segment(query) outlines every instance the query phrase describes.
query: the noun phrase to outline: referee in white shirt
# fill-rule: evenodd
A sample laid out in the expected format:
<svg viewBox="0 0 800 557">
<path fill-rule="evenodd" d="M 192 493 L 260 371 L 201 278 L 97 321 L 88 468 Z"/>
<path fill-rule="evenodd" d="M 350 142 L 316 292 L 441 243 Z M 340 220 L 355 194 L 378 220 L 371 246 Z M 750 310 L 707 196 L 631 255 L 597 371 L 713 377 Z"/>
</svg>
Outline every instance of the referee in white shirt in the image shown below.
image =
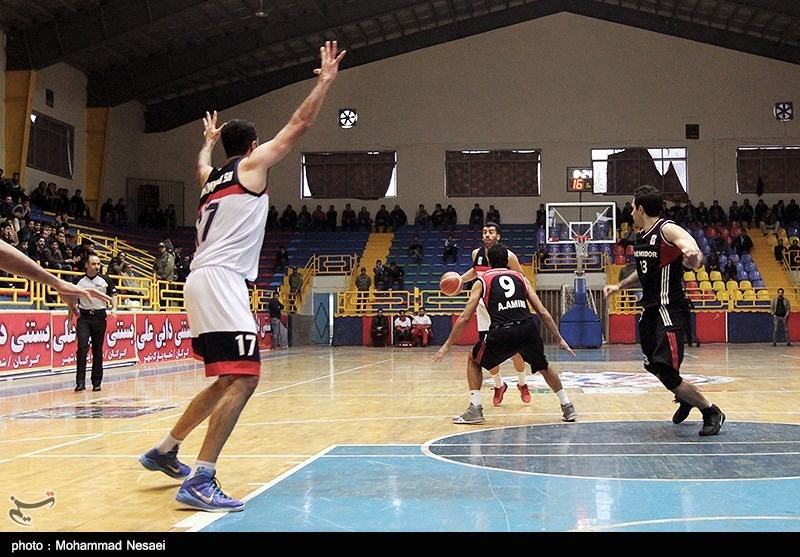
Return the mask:
<svg viewBox="0 0 800 557">
<path fill-rule="evenodd" d="M 91 374 L 92 390 L 96 392 L 101 390 L 101 384 L 103 376 L 103 351 L 107 314 L 107 303 L 101 300 L 93 298 L 88 301 L 80 299 L 70 311 L 70 322 L 77 313 L 77 368 L 75 392 L 85 391 L 86 361 L 91 340 L 93 361 Z M 100 274 L 101 264 L 98 255 L 90 254 L 86 262 L 86 273 L 75 283 L 80 287 L 99 290 L 111 298 L 111 315 L 114 319 L 117 314 L 117 291 L 112 280 L 106 276 Z"/>
</svg>

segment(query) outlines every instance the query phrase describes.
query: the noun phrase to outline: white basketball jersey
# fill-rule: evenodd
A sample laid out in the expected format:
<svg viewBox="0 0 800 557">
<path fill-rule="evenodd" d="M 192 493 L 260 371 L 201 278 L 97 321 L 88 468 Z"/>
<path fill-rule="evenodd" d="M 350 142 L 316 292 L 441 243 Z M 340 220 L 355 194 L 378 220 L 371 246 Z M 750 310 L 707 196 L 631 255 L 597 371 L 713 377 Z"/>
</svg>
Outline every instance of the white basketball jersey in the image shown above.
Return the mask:
<svg viewBox="0 0 800 557">
<path fill-rule="evenodd" d="M 201 193 L 200 205 L 196 224 L 197 232 L 195 253 L 190 269 L 194 270 L 204 266 L 214 266 L 225 267 L 238 273 L 251 282 L 257 278 L 258 274 L 260 254 L 264 237 L 269 204 L 267 188 L 260 194 L 251 193 L 239 184 L 237 167 L 242 158 L 238 158 L 231 161 L 221 168 L 212 170 Z"/>
</svg>

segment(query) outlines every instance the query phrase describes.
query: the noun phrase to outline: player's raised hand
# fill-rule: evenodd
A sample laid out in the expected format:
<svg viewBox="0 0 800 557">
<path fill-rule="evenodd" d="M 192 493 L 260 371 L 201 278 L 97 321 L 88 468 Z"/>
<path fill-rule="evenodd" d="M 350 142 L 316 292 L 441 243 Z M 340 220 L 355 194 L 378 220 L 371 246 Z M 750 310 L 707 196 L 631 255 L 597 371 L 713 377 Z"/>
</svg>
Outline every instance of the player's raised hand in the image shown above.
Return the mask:
<svg viewBox="0 0 800 557">
<path fill-rule="evenodd" d="M 338 51 L 338 41 L 326 41 L 325 45 L 320 47 L 321 67 L 314 70 L 315 74 L 320 76 L 321 79 L 333 80 L 336 76 L 338 72 L 338 67 L 341 60 L 344 56 L 347 50 Z"/>
<path fill-rule="evenodd" d="M 214 110 L 213 114 L 206 111 L 203 121 L 204 125 L 204 137 L 206 141 L 215 142 L 219 139 L 223 125 L 217 127 L 218 112 Z"/>
</svg>

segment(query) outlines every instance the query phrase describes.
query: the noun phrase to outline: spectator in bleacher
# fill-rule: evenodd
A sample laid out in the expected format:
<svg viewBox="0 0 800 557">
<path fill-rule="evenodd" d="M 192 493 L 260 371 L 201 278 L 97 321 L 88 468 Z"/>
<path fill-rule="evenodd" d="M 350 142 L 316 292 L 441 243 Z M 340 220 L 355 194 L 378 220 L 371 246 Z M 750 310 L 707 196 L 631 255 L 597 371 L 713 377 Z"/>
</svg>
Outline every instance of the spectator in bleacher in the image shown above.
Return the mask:
<svg viewBox="0 0 800 557">
<path fill-rule="evenodd" d="M 20 241 L 18 247 L 17 245 L 18 250 L 30 258 L 30 244 L 29 240 L 25 239 L 27 240 L 22 240 Z"/>
<path fill-rule="evenodd" d="M 303 278 L 302 274 L 298 270 L 296 266 L 292 268 L 292 272 L 288 278 L 289 289 L 290 293 L 295 294 L 299 294 L 301 291 L 303 282 Z"/>
<path fill-rule="evenodd" d="M 475 203 L 473 208 L 470 214 L 469 224 L 470 230 L 480 229 L 483 227 L 484 219 L 484 214 L 483 210 L 480 206 L 479 203 Z"/>
<path fill-rule="evenodd" d="M 74 254 L 74 250 L 77 248 L 77 244 L 75 236 L 71 231 L 67 231 L 64 233 L 65 251 L 68 247 Z"/>
<path fill-rule="evenodd" d="M 444 210 L 442 207 L 441 203 L 436 203 L 433 211 L 430 216 L 430 223 L 432 228 L 436 230 L 441 229 L 444 224 Z"/>
<path fill-rule="evenodd" d="M 682 205 L 680 201 L 675 201 L 669 211 L 668 217 L 676 223 L 680 225 L 684 225 L 687 224 L 687 217 L 685 209 Z"/>
<path fill-rule="evenodd" d="M 18 247 L 19 243 L 18 237 L 12 223 L 10 219 L 4 219 L 0 225 L 0 229 L 2 230 L 2 239 L 7 243 L 15 247 Z"/>
<path fill-rule="evenodd" d="M 287 205 L 286 209 L 284 211 L 281 216 L 280 223 L 281 227 L 285 230 L 296 230 L 297 226 L 298 215 L 291 205 Z"/>
<path fill-rule="evenodd" d="M 17 204 L 14 208 L 12 212 L 12 216 L 11 220 L 15 230 L 17 233 L 26 226 L 27 221 L 30 220 L 30 208 L 22 204 Z"/>
<path fill-rule="evenodd" d="M 285 246 L 280 246 L 278 251 L 276 254 L 273 267 L 273 272 L 279 272 L 285 274 L 287 273 L 289 265 L 289 255 L 288 251 Z"/>
<path fill-rule="evenodd" d="M 741 208 L 738 204 L 738 201 L 734 200 L 731 204 L 728 211 L 728 222 L 732 225 L 741 223 Z"/>
<path fill-rule="evenodd" d="M 53 182 L 48 182 L 46 188 L 45 196 L 46 200 L 43 209 L 50 212 L 54 212 L 56 208 L 59 203 L 59 191 L 56 184 Z"/>
<path fill-rule="evenodd" d="M 749 254 L 753 248 L 753 242 L 746 229 L 741 229 L 741 233 L 738 237 L 734 238 L 731 245 L 738 255 L 742 256 L 740 255 L 747 253 Z"/>
<path fill-rule="evenodd" d="M 450 230 L 454 230 L 457 226 L 458 222 L 458 218 L 456 209 L 451 205 L 453 204 L 449 204 L 445 210 L 444 223 L 445 229 Z"/>
<path fill-rule="evenodd" d="M 386 206 L 382 204 L 379 210 L 376 214 L 375 221 L 375 231 L 380 233 L 386 232 L 391 225 L 391 217 L 389 212 L 386 208 Z"/>
<path fill-rule="evenodd" d="M 82 189 L 76 189 L 74 195 L 70 198 L 67 211 L 69 216 L 77 218 L 91 218 L 89 208 L 82 196 Z"/>
<path fill-rule="evenodd" d="M 312 217 L 305 203 L 302 207 L 297 219 L 297 230 L 303 232 L 307 231 L 311 227 Z"/>
<path fill-rule="evenodd" d="M 270 205 L 268 212 L 265 226 L 265 230 L 273 230 L 281 228 L 280 215 L 275 206 L 276 205 Z"/>
<path fill-rule="evenodd" d="M 761 226 L 764 236 L 766 236 L 771 233 L 777 235 L 780 224 L 776 216 L 772 210 L 768 210 L 763 216 L 761 223 Z"/>
<path fill-rule="evenodd" d="M 419 227 L 428 228 L 430 221 L 430 216 L 425 207 L 424 204 L 420 204 L 417 212 L 415 218 L 414 224 Z"/>
<path fill-rule="evenodd" d="M 357 219 L 357 228 L 364 231 L 371 232 L 372 228 L 372 221 L 371 216 L 369 212 L 365 206 L 362 206 L 358 214 Z"/>
<path fill-rule="evenodd" d="M 26 199 L 28 198 L 20 181 L 20 174 L 16 172 L 12 174 L 12 179 L 6 183 L 6 195 L 10 195 L 16 204 L 22 203 Z"/>
<path fill-rule="evenodd" d="M 418 346 L 427 347 L 430 341 L 433 337 L 432 332 L 432 323 L 430 317 L 425 314 L 425 309 L 420 307 L 416 316 L 412 320 L 412 346 Z"/>
<path fill-rule="evenodd" d="M 326 228 L 331 231 L 337 231 L 338 213 L 334 205 L 330 205 L 329 209 L 326 214 Z"/>
<path fill-rule="evenodd" d="M 540 229 L 544 229 L 546 226 L 546 208 L 544 203 L 540 203 L 538 210 L 536 212 L 535 222 L 535 226 Z M 618 207 L 617 210 L 619 213 L 617 216 L 617 220 L 618 226 L 621 221 L 621 212 Z"/>
<path fill-rule="evenodd" d="M 633 225 L 633 219 L 632 215 L 633 209 L 631 202 L 626 202 L 622 210 L 622 217 L 621 221 L 627 224 L 630 229 Z"/>
<path fill-rule="evenodd" d="M 448 264 L 448 260 L 452 258 L 452 263 L 457 263 L 458 257 L 458 247 L 457 243 L 452 234 L 449 234 L 444 242 L 442 259 L 444 264 Z"/>
<path fill-rule="evenodd" d="M 126 227 L 128 223 L 128 214 L 126 204 L 124 198 L 120 198 L 115 206 L 116 224 L 121 227 Z"/>
<path fill-rule="evenodd" d="M 708 273 L 715 271 L 721 271 L 720 259 L 719 258 L 719 253 L 712 249 L 706 258 L 706 269 Z"/>
<path fill-rule="evenodd" d="M 495 208 L 494 205 L 490 205 L 486 213 L 486 223 L 492 223 L 501 224 L 501 217 L 498 209 Z"/>
<path fill-rule="evenodd" d="M 58 242 L 56 238 L 51 238 L 49 243 L 41 253 L 42 261 L 42 265 L 48 269 L 59 270 L 72 270 L 72 265 L 66 262 L 62 252 L 59 247 Z"/>
<path fill-rule="evenodd" d="M 132 281 L 128 282 L 129 279 L 121 278 L 116 277 L 133 277 L 134 275 L 131 265 L 127 260 L 126 252 L 121 251 L 110 260 L 108 268 L 108 273 L 116 283 L 117 289 L 123 292 L 131 286 L 136 287 L 136 281 Z"/>
<path fill-rule="evenodd" d="M 414 234 L 412 241 L 408 248 L 409 254 L 414 262 L 418 263 L 422 260 L 424 248 L 424 245 L 420 239 L 418 235 Z"/>
<path fill-rule="evenodd" d="M 783 223 L 784 219 L 785 207 L 783 200 L 781 199 L 774 204 L 771 209 L 777 220 L 779 224 Z"/>
<path fill-rule="evenodd" d="M 723 223 L 727 221 L 726 215 L 724 209 L 719 204 L 719 200 L 713 200 L 711 207 L 709 207 L 708 212 L 709 221 L 711 225 L 715 225 Z"/>
<path fill-rule="evenodd" d="M 357 289 L 357 311 L 362 312 L 366 305 L 369 290 L 372 285 L 372 281 L 366 272 L 366 268 L 362 267 L 359 274 L 355 280 L 355 285 Z"/>
<path fill-rule="evenodd" d="M 31 242 L 32 239 L 35 243 L 35 227 L 36 223 L 31 219 L 24 224 L 26 225 L 18 231 L 18 237 L 20 242 L 25 241 Z"/>
<path fill-rule="evenodd" d="M 741 223 L 742 227 L 752 228 L 753 224 L 753 220 L 755 215 L 754 208 L 750 203 L 749 199 L 745 198 L 742 205 L 740 213 Z"/>
<path fill-rule="evenodd" d="M 0 203 L 0 218 L 5 219 L 9 219 L 13 217 L 13 210 L 16 205 L 13 200 L 12 195 L 6 195 L 3 199 L 2 203 Z"/>
<path fill-rule="evenodd" d="M 43 236 L 39 236 L 34 244 L 30 247 L 29 252 L 30 257 L 39 263 L 43 267 L 45 267 L 44 263 L 43 252 L 47 246 L 47 239 Z"/>
<path fill-rule="evenodd" d="M 167 219 L 165 211 L 159 206 L 154 206 L 153 223 L 153 228 L 159 230 L 163 230 L 167 228 Z"/>
<path fill-rule="evenodd" d="M 538 262 L 539 268 L 546 268 L 547 265 L 546 260 L 550 257 L 550 253 L 546 243 L 540 243 L 538 249 L 535 254 L 535 256 Z M 632 231 L 632 228 L 628 229 Z"/>
<path fill-rule="evenodd" d="M 701 227 L 705 227 L 709 225 L 709 210 L 705 205 L 703 201 L 699 201 L 697 208 L 697 222 Z"/>
<path fill-rule="evenodd" d="M 373 316 L 371 326 L 371 336 L 373 344 L 373 347 L 385 347 L 387 338 L 389 334 L 389 325 L 388 318 L 383 314 L 383 310 L 379 308 L 377 311 L 377 315 Z"/>
<path fill-rule="evenodd" d="M 341 226 L 343 231 L 352 231 L 356 229 L 357 221 L 357 217 L 356 213 L 352 208 L 350 203 L 347 203 L 342 213 Z M 335 230 L 335 224 L 334 227 Z"/>
<path fill-rule="evenodd" d="M 400 309 L 398 316 L 394 319 L 394 334 L 395 344 L 398 345 L 402 343 L 406 344 L 411 343 L 411 339 L 412 323 L 410 318 L 406 314 L 405 310 Z"/>
<path fill-rule="evenodd" d="M 325 229 L 326 223 L 326 215 L 320 204 L 316 208 L 312 214 L 311 229 L 317 231 L 321 231 Z"/>
<path fill-rule="evenodd" d="M 385 266 L 380 259 L 377 259 L 375 265 L 373 269 L 373 280 L 376 290 L 381 291 L 387 290 L 388 276 L 388 267 Z"/>
<path fill-rule="evenodd" d="M 723 279 L 726 283 L 730 280 L 738 281 L 738 273 L 737 268 L 733 260 L 729 258 L 726 263 L 721 272 Z"/>
<path fill-rule="evenodd" d="M 791 226 L 797 228 L 800 224 L 800 206 L 796 203 L 795 199 L 791 199 L 789 203 L 786 206 L 784 213 L 784 219 L 787 226 Z"/>
<path fill-rule="evenodd" d="M 41 209 L 44 210 L 46 206 L 46 187 L 47 185 L 45 181 L 40 181 L 37 187 L 31 193 L 29 198 L 32 204 Z"/>
<path fill-rule="evenodd" d="M 190 271 L 191 258 L 188 254 L 184 254 L 182 246 L 176 246 L 174 249 L 176 281 L 185 283 Z"/>
<path fill-rule="evenodd" d="M 398 290 L 404 290 L 404 277 L 405 273 L 403 268 L 397 265 L 394 261 L 390 263 L 387 273 L 388 281 L 388 289 L 397 291 Z"/>
<path fill-rule="evenodd" d="M 158 280 L 171 282 L 175 280 L 175 261 L 174 256 L 167 248 L 166 242 L 161 241 L 158 245 L 158 254 L 156 257 L 153 267 L 155 273 Z"/>
<path fill-rule="evenodd" d="M 791 346 L 788 325 L 788 320 L 791 310 L 791 304 L 788 299 L 784 297 L 784 288 L 779 288 L 777 292 L 777 297 L 772 300 L 771 307 L 771 312 L 773 316 L 773 346 L 777 346 L 777 334 L 779 326 L 783 326 L 784 335 L 787 346 Z"/>
<path fill-rule="evenodd" d="M 793 270 L 800 269 L 800 244 L 798 244 L 798 239 L 795 238 L 787 249 L 788 254 L 787 256 L 789 264 L 789 268 Z"/>
<path fill-rule="evenodd" d="M 108 198 L 107 200 L 101 207 L 100 213 L 101 223 L 105 224 L 109 224 L 113 225 L 116 224 L 116 213 L 114 208 L 114 204 L 112 198 Z"/>
<path fill-rule="evenodd" d="M 164 216 L 166 219 L 166 225 L 167 229 L 171 231 L 176 229 L 176 221 L 177 217 L 176 210 L 174 204 L 170 203 L 164 211 Z"/>
<path fill-rule="evenodd" d="M 759 198 L 754 208 L 754 226 L 760 227 L 765 215 L 769 209 L 764 200 Z"/>
<path fill-rule="evenodd" d="M 397 203 L 394 208 L 390 214 L 392 227 L 395 232 L 401 227 L 407 224 L 408 221 L 407 216 L 401 207 Z"/>
<path fill-rule="evenodd" d="M 783 262 L 784 253 L 786 249 L 786 247 L 783 242 L 783 238 L 778 238 L 776 246 L 774 248 L 774 257 L 777 262 L 782 264 Z"/>
<path fill-rule="evenodd" d="M 724 254 L 726 250 L 727 245 L 727 241 L 721 232 L 718 231 L 714 236 L 711 241 L 711 249 L 718 254 Z"/>
</svg>

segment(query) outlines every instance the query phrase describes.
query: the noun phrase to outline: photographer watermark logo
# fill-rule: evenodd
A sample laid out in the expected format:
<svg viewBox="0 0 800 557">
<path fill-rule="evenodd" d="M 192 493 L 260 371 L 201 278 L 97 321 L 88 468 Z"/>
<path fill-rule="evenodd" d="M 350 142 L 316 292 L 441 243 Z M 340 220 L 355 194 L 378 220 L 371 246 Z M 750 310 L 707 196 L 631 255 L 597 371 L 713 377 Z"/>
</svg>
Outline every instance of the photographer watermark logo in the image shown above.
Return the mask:
<svg viewBox="0 0 800 557">
<path fill-rule="evenodd" d="M 14 505 L 14 508 L 9 509 L 8 514 L 9 518 L 16 523 L 25 526 L 33 526 L 32 521 L 33 517 L 25 513 L 28 511 L 45 507 L 52 508 L 55 504 L 55 493 L 52 491 L 48 491 L 44 494 L 48 497 L 40 501 L 32 503 L 23 502 L 12 495 L 10 499 Z"/>
</svg>

